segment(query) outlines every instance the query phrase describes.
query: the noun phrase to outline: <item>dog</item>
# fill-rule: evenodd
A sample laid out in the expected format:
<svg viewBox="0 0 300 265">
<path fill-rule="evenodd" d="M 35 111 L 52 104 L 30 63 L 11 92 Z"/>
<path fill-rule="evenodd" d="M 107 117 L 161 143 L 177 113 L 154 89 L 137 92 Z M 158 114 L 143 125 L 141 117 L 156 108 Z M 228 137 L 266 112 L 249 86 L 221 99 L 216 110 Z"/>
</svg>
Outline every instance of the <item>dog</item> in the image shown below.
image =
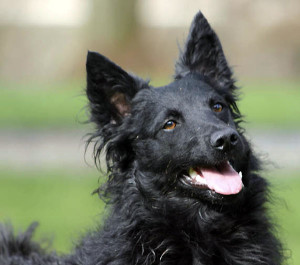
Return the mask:
<svg viewBox="0 0 300 265">
<path fill-rule="evenodd" d="M 15 237 L 9 228 L 2 226 L 0 244 L 0 264 L 22 264 L 26 265 L 57 264 L 79 265 L 172 264 L 185 265 L 282 264 L 284 258 L 282 245 L 278 239 L 266 207 L 269 192 L 267 181 L 259 175 L 260 169 L 260 162 L 255 156 L 241 126 L 242 117 L 237 106 L 237 89 L 233 75 L 224 55 L 219 39 L 201 12 L 194 18 L 185 44 L 176 63 L 174 79 L 170 84 L 160 87 L 152 87 L 149 82 L 127 72 L 104 56 L 95 52 L 88 52 L 86 65 L 87 73 L 87 86 L 86 93 L 89 101 L 90 119 L 96 126 L 95 132 L 87 142 L 95 144 L 95 161 L 100 160 L 100 155 L 105 154 L 108 173 L 107 182 L 96 191 L 110 206 L 110 214 L 102 226 L 82 239 L 71 254 L 60 257 L 54 253 L 48 253 L 31 240 L 35 225 L 31 226 L 24 234 Z"/>
</svg>

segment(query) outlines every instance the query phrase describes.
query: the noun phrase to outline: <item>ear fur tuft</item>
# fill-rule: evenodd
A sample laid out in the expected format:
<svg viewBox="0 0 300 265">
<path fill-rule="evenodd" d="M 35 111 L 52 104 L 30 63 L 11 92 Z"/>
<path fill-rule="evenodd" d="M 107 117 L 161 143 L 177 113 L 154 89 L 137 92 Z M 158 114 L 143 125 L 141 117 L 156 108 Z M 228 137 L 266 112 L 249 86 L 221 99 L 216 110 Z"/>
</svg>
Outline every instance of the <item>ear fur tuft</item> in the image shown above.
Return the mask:
<svg viewBox="0 0 300 265">
<path fill-rule="evenodd" d="M 227 63 L 223 50 L 219 40 L 216 34 L 210 26 L 203 14 L 199 11 L 196 15 L 191 25 L 188 37 L 184 47 L 175 66 L 175 79 L 179 79 L 189 73 L 198 73 L 208 78 L 220 87 L 225 87 L 230 89 L 234 89 L 234 82 L 230 68 Z"/>
<path fill-rule="evenodd" d="M 120 123 L 124 117 L 130 114 L 131 108 L 131 100 L 140 89 L 148 88 L 148 82 L 146 82 L 140 78 L 128 73 L 104 56 L 98 53 L 88 51 L 86 66 L 87 74 L 87 87 L 86 91 L 89 101 L 91 116 L 91 121 L 94 122 L 101 127 L 109 123 L 116 124 Z"/>
</svg>

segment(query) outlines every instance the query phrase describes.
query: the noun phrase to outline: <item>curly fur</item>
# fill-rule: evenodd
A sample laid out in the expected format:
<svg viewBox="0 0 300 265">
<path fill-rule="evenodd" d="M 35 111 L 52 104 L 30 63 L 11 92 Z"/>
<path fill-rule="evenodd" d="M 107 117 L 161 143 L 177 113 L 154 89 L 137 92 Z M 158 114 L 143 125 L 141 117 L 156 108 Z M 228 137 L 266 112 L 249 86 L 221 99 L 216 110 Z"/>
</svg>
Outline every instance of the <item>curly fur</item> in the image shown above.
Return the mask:
<svg viewBox="0 0 300 265">
<path fill-rule="evenodd" d="M 274 229 L 266 208 L 268 197 L 268 182 L 259 175 L 260 169 L 259 163 L 243 133 L 240 123 L 242 118 L 237 106 L 236 86 L 218 38 L 200 11 L 194 19 L 185 45 L 175 66 L 175 77 L 173 82 L 165 86 L 157 88 L 151 87 L 149 83 L 125 71 L 102 55 L 89 51 L 87 58 L 87 94 L 90 104 L 91 121 L 97 125 L 96 130 L 87 143 L 94 143 L 95 159 L 96 163 L 100 161 L 100 154 L 105 153 L 108 172 L 108 181 L 96 191 L 110 206 L 111 211 L 103 226 L 84 237 L 72 254 L 60 258 L 54 253 L 48 254 L 30 240 L 34 227 L 16 237 L 6 228 L 0 227 L 0 263 L 32 265 L 43 264 L 93 265 L 108 264 L 138 264 L 142 265 L 155 264 L 205 265 L 220 264 L 229 265 L 237 264 L 250 265 L 259 264 L 278 265 L 283 263 L 282 247 L 280 241 L 276 238 Z M 221 168 L 226 161 L 230 161 L 236 171 L 241 171 L 243 175 L 243 189 L 236 194 L 225 195 L 184 181 L 185 176 L 190 168 Z M 211 110 L 216 102 L 222 102 L 223 110 L 218 113 Z M 167 120 L 175 123 L 176 127 L 169 130 L 165 127 Z"/>
</svg>

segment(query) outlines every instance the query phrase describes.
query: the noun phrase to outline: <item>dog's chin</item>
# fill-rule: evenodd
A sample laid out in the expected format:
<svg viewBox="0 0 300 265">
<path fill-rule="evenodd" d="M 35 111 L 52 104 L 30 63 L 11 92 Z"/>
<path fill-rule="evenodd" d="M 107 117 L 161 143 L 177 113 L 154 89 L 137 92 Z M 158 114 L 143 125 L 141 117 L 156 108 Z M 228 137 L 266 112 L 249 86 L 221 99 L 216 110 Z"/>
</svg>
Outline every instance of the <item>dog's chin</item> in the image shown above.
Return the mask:
<svg viewBox="0 0 300 265">
<path fill-rule="evenodd" d="M 245 189 L 242 178 L 242 172 L 235 169 L 229 161 L 225 161 L 217 165 L 203 166 L 193 166 L 188 169 L 181 172 L 178 180 L 178 184 L 183 195 L 199 200 L 204 200 L 207 202 L 214 204 L 231 204 L 235 203 L 239 201 L 243 195 Z"/>
</svg>

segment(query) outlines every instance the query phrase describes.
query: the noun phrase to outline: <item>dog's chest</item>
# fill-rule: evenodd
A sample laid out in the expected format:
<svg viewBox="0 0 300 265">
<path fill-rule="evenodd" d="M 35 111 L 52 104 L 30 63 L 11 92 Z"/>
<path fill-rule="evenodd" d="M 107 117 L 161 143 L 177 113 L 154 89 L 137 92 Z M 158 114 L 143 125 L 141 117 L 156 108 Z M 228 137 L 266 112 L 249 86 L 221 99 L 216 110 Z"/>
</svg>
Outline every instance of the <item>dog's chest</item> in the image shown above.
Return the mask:
<svg viewBox="0 0 300 265">
<path fill-rule="evenodd" d="M 207 233 L 198 238 L 184 234 L 184 236 L 175 236 L 175 231 L 172 236 L 165 234 L 161 232 L 162 239 L 151 246 L 143 246 L 143 252 L 139 259 L 144 260 L 141 264 L 178 265 L 214 265 L 251 264 L 258 264 L 255 262 L 250 263 L 249 256 L 243 256 L 243 249 L 246 248 L 249 253 L 254 246 L 250 239 L 244 238 L 243 242 L 240 240 L 240 245 L 235 242 L 231 242 L 232 238 L 236 238 L 234 234 L 226 238 L 222 234 L 218 237 L 216 234 L 212 235 Z M 259 246 L 255 246 L 256 250 Z M 255 249 L 253 249 L 253 253 L 255 253 Z"/>
</svg>

